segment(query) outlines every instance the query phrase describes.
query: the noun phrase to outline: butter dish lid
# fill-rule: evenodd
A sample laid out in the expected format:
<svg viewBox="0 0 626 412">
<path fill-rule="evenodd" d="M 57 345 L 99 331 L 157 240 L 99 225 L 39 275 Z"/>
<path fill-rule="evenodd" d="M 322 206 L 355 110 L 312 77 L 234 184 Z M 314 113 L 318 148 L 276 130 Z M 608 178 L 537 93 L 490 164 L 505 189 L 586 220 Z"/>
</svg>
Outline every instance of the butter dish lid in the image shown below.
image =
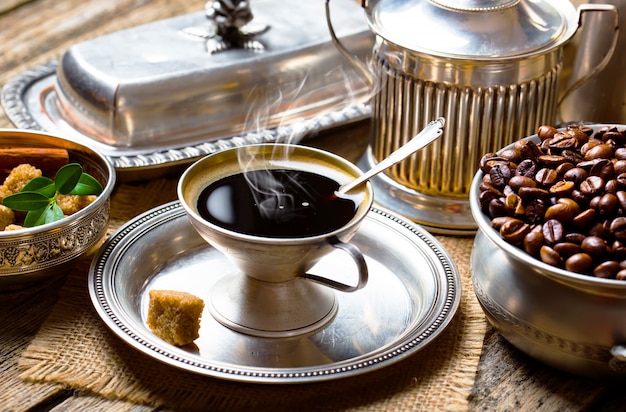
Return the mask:
<svg viewBox="0 0 626 412">
<path fill-rule="evenodd" d="M 127 149 L 165 148 L 218 139 L 246 131 L 272 127 L 301 118 L 305 118 L 367 100 L 370 92 L 368 85 L 333 45 L 326 23 L 324 2 L 283 2 L 275 0 L 256 0 L 252 2 L 209 1 L 204 11 L 171 18 L 113 33 L 74 45 L 65 52 L 58 64 L 54 89 L 56 105 L 64 122 L 99 143 Z M 332 12 L 337 34 L 351 51 L 360 58 L 367 59 L 371 53 L 374 39 L 361 7 L 353 0 L 332 0 Z"/>
</svg>

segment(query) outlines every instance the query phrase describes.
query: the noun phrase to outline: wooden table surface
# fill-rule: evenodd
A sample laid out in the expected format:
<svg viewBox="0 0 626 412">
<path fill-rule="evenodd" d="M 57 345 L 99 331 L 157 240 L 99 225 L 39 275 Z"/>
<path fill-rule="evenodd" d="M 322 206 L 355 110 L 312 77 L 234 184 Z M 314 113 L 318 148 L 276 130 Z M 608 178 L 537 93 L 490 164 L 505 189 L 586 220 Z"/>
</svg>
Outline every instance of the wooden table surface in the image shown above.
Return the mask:
<svg viewBox="0 0 626 412">
<path fill-rule="evenodd" d="M 25 70 L 58 59 L 69 46 L 79 41 L 147 22 L 201 10 L 204 5 L 203 1 L 181 0 L 110 0 L 106 1 L 84 0 L 0 0 L 0 81 L 2 85 Z M 474 386 L 468 401 L 468 410 L 501 411 L 526 410 L 626 410 L 626 396 L 621 383 L 599 382 L 571 376 L 538 363 L 518 351 L 492 330 L 488 328 Z M 18 381 L 14 366 L 20 353 L 29 345 L 55 303 L 61 282 L 46 285 L 45 294 L 35 288 L 18 292 L 0 292 L 0 385 L 0 391 Z M 29 400 L 23 410 L 107 410 L 115 408 L 115 402 L 95 398 L 87 394 L 57 386 L 41 387 L 34 385 L 29 390 Z M 314 145 L 334 150 L 354 161 L 367 146 L 367 133 L 361 131 L 350 138 L 337 140 L 331 135 L 317 137 Z M 120 183 L 135 186 L 138 192 L 149 190 L 149 182 Z M 4 113 L 0 112 L 0 128 L 14 127 Z M 5 328 L 10 318 L 14 325 L 17 316 L 20 320 L 20 328 Z M 146 407 L 138 406 L 133 410 L 151 410 Z M 0 410 L 6 410 L 1 403 Z"/>
</svg>

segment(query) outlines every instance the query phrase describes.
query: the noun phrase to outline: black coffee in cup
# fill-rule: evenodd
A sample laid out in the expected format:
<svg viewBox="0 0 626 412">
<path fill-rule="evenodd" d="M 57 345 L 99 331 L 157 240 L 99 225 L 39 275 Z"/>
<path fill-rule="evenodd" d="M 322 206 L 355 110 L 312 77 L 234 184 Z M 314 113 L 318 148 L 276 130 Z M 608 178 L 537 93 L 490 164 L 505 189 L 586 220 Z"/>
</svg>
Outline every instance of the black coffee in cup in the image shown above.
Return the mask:
<svg viewBox="0 0 626 412">
<path fill-rule="evenodd" d="M 354 217 L 360 199 L 344 196 L 336 196 L 335 192 L 341 184 L 329 177 L 308 171 L 283 169 L 270 169 L 248 171 L 224 177 L 210 184 L 202 190 L 197 203 L 198 212 L 206 220 L 221 227 L 240 233 L 263 237 L 282 238 L 308 237 L 331 232 L 343 226 Z"/>
</svg>

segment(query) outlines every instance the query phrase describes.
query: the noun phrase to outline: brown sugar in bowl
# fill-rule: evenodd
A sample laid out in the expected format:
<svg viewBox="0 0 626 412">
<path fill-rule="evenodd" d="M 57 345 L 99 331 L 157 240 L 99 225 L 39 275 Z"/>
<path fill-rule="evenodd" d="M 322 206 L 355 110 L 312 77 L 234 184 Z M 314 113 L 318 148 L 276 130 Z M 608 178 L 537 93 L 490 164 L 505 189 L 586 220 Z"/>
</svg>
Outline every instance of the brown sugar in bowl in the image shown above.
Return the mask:
<svg viewBox="0 0 626 412">
<path fill-rule="evenodd" d="M 64 275 L 74 262 L 83 255 L 92 251 L 98 246 L 107 232 L 110 215 L 110 197 L 116 182 L 115 170 L 107 158 L 91 148 L 64 138 L 43 132 L 14 129 L 0 129 L 0 149 L 23 149 L 27 152 L 37 149 L 45 155 L 47 149 L 63 149 L 67 151 L 68 161 L 81 164 L 84 171 L 98 180 L 104 189 L 92 203 L 83 209 L 58 221 L 39 226 L 12 231 L 0 231 L 0 290 L 4 291 L 22 288 L 52 277 Z"/>
</svg>

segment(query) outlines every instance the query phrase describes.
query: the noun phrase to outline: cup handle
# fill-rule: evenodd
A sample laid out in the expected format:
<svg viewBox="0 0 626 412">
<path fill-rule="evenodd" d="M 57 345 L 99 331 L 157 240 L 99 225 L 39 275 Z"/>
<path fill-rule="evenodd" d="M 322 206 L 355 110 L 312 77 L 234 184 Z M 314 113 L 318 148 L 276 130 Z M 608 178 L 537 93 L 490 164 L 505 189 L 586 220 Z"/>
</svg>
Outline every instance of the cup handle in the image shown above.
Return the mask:
<svg viewBox="0 0 626 412">
<path fill-rule="evenodd" d="M 354 286 L 349 285 L 317 275 L 306 273 L 300 276 L 343 292 L 353 292 L 358 290 L 365 286 L 367 283 L 369 275 L 368 269 L 363 255 L 357 247 L 349 243 L 345 243 L 336 238 L 329 241 L 333 247 L 344 251 L 349 254 L 356 263 L 359 274 L 359 278 L 358 283 Z"/>
</svg>

